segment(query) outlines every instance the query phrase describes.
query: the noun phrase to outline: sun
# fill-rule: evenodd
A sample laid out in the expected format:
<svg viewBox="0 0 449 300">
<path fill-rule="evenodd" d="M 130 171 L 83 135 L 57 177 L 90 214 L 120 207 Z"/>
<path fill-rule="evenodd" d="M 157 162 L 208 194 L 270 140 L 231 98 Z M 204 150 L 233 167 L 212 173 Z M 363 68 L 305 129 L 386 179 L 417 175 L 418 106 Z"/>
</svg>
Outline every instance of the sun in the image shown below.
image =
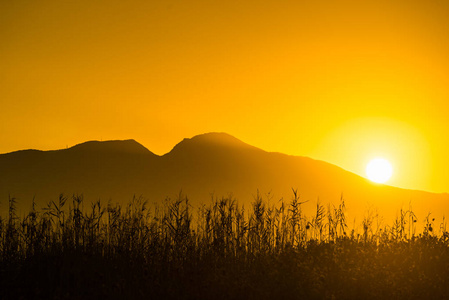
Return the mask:
<svg viewBox="0 0 449 300">
<path fill-rule="evenodd" d="M 393 171 L 393 170 L 392 166 L 388 160 L 381 158 L 376 158 L 371 160 L 368 164 L 366 168 L 366 174 L 368 178 L 369 179 L 374 182 L 379 183 L 384 183 L 389 180 L 392 175 Z"/>
</svg>

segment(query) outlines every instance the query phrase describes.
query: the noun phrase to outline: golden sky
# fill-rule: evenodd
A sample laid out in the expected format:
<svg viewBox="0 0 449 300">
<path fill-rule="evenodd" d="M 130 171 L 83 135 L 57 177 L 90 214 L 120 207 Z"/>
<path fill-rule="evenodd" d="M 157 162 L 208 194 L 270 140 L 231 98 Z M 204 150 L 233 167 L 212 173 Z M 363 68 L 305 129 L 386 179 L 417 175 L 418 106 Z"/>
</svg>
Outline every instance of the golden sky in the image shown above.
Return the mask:
<svg viewBox="0 0 449 300">
<path fill-rule="evenodd" d="M 157 154 L 164 154 L 183 138 L 211 131 L 226 132 L 248 143 L 266 150 L 321 159 L 362 175 L 369 160 L 376 156 L 383 156 L 393 164 L 394 174 L 389 184 L 400 187 L 449 193 L 449 1 L 441 1 L 151 1 L 78 0 L 74 1 L 15 1 L 0 1 L 0 153 L 28 148 L 58 149 L 88 140 L 135 139 Z"/>
</svg>

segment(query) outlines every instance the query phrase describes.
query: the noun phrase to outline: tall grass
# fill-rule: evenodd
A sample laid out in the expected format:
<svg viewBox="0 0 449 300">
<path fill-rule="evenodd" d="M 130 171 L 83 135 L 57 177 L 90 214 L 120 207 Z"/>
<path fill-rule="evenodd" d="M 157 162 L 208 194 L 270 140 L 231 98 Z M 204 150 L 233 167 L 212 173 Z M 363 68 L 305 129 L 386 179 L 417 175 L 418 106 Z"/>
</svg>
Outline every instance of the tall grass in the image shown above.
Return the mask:
<svg viewBox="0 0 449 300">
<path fill-rule="evenodd" d="M 16 199 L 8 198 L 8 214 L 0 219 L 0 297 L 5 298 L 92 298 L 104 297 L 222 299 L 236 298 L 255 299 L 285 298 L 294 299 L 408 298 L 439 297 L 449 295 L 449 236 L 444 218 L 439 225 L 430 215 L 424 216 L 422 228 L 418 228 L 418 219 L 411 209 L 400 211 L 395 221 L 390 225 L 382 226 L 377 214 L 367 213 L 360 224 L 349 227 L 345 213 L 346 209 L 344 199 L 336 206 L 316 204 L 316 212 L 310 216 L 303 214 L 304 203 L 295 189 L 291 201 L 267 202 L 258 192 L 250 207 L 245 207 L 232 197 L 214 198 L 210 203 L 192 208 L 188 198 L 181 193 L 176 199 L 167 199 L 160 205 L 151 205 L 141 197 L 136 197 L 126 206 L 109 203 L 105 205 L 99 201 L 86 206 L 81 195 L 69 198 L 63 195 L 42 209 L 36 209 L 34 202 L 31 211 L 21 218 L 16 213 Z"/>
</svg>

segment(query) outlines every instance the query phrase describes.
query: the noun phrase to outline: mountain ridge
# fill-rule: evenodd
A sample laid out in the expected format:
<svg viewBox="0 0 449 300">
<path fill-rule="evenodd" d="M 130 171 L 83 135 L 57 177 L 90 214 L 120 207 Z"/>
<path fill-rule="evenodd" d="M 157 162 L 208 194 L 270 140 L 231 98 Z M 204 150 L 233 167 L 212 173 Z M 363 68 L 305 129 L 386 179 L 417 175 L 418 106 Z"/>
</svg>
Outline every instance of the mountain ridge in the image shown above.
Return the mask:
<svg viewBox="0 0 449 300">
<path fill-rule="evenodd" d="M 223 149 L 234 149 L 238 148 L 243 149 L 245 148 L 250 149 L 257 149 L 263 152 L 263 150 L 245 143 L 231 135 L 223 132 L 212 132 L 196 135 L 191 138 L 185 138 L 180 142 L 175 145 L 170 151 L 162 156 L 171 155 L 179 151 L 185 151 L 188 149 L 190 150 L 195 147 L 198 148 L 198 147 L 217 148 L 221 147 Z"/>
<path fill-rule="evenodd" d="M 258 149 L 264 152 L 264 150 L 248 144 L 240 140 L 229 134 L 222 132 L 211 132 L 193 136 L 192 138 L 185 138 L 174 146 L 170 151 L 162 155 L 158 155 L 152 152 L 152 151 L 133 139 L 117 140 L 108 140 L 104 141 L 92 140 L 87 141 L 76 144 L 70 147 L 58 149 L 44 150 L 29 148 L 31 149 L 22 149 L 0 154 L 1 155 L 11 154 L 23 152 L 49 152 L 69 150 L 104 150 L 111 150 L 113 147 L 108 148 L 104 146 L 124 146 L 129 149 L 133 147 L 140 150 L 139 152 L 149 152 L 158 156 L 164 156 L 183 147 L 195 145 L 196 146 L 202 146 L 206 143 L 213 146 L 236 146 Z M 122 149 L 122 152 L 127 152 Z M 102 149 L 98 148 L 102 146 Z"/>
<path fill-rule="evenodd" d="M 161 155 L 157 155 L 134 139 L 114 140 L 108 140 L 104 141 L 92 140 L 76 144 L 70 147 L 66 148 L 51 150 L 29 149 L 18 150 L 6 153 L 1 153 L 0 156 L 31 153 L 35 154 L 44 153 L 50 153 L 69 150 L 72 151 L 114 151 L 120 153 L 136 153 L 149 154 L 160 157 L 167 156 L 179 151 L 183 151 L 185 147 L 191 148 L 192 146 L 197 147 L 204 147 L 207 142 L 207 147 L 215 147 L 226 146 L 227 149 L 238 148 L 243 148 L 255 150 L 274 155 L 280 155 L 292 158 L 300 158 L 305 159 L 322 164 L 331 165 L 343 171 L 348 172 L 369 182 L 371 182 L 364 177 L 347 170 L 341 167 L 322 160 L 304 156 L 293 155 L 280 152 L 270 152 L 246 143 L 235 137 L 225 132 L 211 132 L 196 135 L 191 138 L 185 138 L 174 146 L 169 152 Z M 436 194 L 449 194 L 449 192 L 432 192 L 424 190 L 404 188 L 393 186 L 386 184 L 376 184 L 380 186 L 389 186 L 404 190 L 408 190 Z"/>
<path fill-rule="evenodd" d="M 437 208 L 439 212 L 447 211 L 448 193 L 439 194 L 416 190 L 403 189 L 386 185 L 374 184 L 367 179 L 333 164 L 307 157 L 289 155 L 277 152 L 268 152 L 245 143 L 227 133 L 207 133 L 183 140 L 174 146 L 170 152 L 160 156 L 155 154 L 134 140 L 90 141 L 65 149 L 49 151 L 29 150 L 19 151 L 0 155 L 0 203 L 12 195 L 27 203 L 34 197 L 42 204 L 62 193 L 67 195 L 82 194 L 88 199 L 95 200 L 99 199 L 121 201 L 129 200 L 135 193 L 159 201 L 177 194 L 182 190 L 196 203 L 208 201 L 212 192 L 217 196 L 225 196 L 232 193 L 237 198 L 249 203 L 257 189 L 263 194 L 269 194 L 279 198 L 291 198 L 291 188 L 297 189 L 304 199 L 314 201 L 319 199 L 325 203 L 336 203 L 343 194 L 352 208 L 361 209 L 370 203 L 392 212 L 391 206 L 397 207 L 398 203 L 412 200 L 424 209 Z"/>
<path fill-rule="evenodd" d="M 142 153 L 155 154 L 133 139 L 127 139 L 125 140 L 119 140 L 97 141 L 93 140 L 84 142 L 73 146 L 67 149 L 60 149 L 63 150 L 70 150 L 75 151 L 73 150 L 90 151 L 110 151 L 126 153 Z"/>
</svg>

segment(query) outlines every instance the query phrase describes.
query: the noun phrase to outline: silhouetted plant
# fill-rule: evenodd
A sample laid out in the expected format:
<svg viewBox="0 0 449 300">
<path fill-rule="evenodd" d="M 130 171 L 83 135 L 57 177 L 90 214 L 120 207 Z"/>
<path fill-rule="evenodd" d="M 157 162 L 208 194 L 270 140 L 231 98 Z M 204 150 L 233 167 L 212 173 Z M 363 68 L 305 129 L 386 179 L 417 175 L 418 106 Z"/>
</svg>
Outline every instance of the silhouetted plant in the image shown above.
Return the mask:
<svg viewBox="0 0 449 300">
<path fill-rule="evenodd" d="M 97 201 L 84 209 L 83 196 L 73 195 L 70 202 L 63 194 L 39 211 L 34 203 L 29 213 L 20 219 L 17 215 L 15 198 L 9 197 L 7 218 L 0 217 L 0 296 L 15 298 L 26 297 L 43 288 L 37 285 L 43 282 L 51 282 L 75 298 L 83 298 L 76 282 L 84 282 L 85 286 L 90 286 L 84 278 L 104 285 L 118 294 L 105 294 L 115 297 L 124 291 L 141 290 L 142 294 L 127 297 L 142 298 L 149 293 L 157 298 L 275 298 L 416 298 L 440 298 L 449 292 L 449 237 L 443 217 L 439 230 L 435 230 L 435 219 L 427 215 L 422 232 L 416 236 L 417 218 L 410 206 L 408 211 L 401 210 L 392 225 L 381 227 L 378 214 L 368 212 L 359 224 L 348 229 L 343 196 L 338 205 L 325 207 L 317 200 L 315 213 L 309 219 L 303 212 L 302 207 L 308 201 L 301 201 L 298 192 L 294 189 L 292 199 L 287 205 L 283 199 L 273 204 L 257 193 L 248 211 L 232 197 L 213 198 L 210 203 L 201 205 L 194 214 L 188 198 L 181 193 L 174 199 L 166 199 L 162 205 L 151 205 L 141 197 L 134 197 L 127 206 Z M 51 294 L 46 298 L 62 298 L 54 289 L 44 287 Z M 18 281 L 21 277 L 31 287 L 24 286 Z"/>
</svg>

